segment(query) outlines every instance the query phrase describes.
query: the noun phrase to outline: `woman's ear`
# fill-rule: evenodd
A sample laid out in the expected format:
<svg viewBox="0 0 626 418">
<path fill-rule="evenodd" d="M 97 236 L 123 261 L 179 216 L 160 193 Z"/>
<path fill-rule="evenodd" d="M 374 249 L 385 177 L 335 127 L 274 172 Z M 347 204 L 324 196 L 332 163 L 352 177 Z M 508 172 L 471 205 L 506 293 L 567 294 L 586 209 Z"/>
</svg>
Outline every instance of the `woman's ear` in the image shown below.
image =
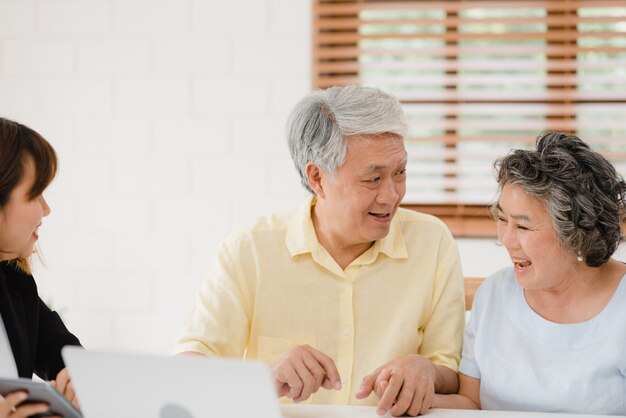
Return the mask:
<svg viewBox="0 0 626 418">
<path fill-rule="evenodd" d="M 309 162 L 305 168 L 305 172 L 307 179 L 309 185 L 314 192 L 318 198 L 325 198 L 322 182 L 323 173 L 319 167 L 312 162 Z"/>
</svg>

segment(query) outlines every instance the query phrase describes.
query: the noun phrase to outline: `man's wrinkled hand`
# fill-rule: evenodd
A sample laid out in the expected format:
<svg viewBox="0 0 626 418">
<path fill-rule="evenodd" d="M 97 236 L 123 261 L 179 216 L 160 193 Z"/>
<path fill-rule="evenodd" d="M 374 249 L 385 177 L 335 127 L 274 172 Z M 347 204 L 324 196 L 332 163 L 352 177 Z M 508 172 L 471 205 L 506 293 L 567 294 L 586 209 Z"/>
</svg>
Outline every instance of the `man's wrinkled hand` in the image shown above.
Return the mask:
<svg viewBox="0 0 626 418">
<path fill-rule="evenodd" d="M 364 399 L 374 392 L 380 400 L 378 405 L 377 414 L 382 415 L 390 411 L 393 416 L 409 415 L 414 416 L 426 413 L 431 406 L 434 398 L 436 372 L 433 364 L 425 358 L 416 354 L 412 354 L 401 357 L 378 368 L 372 373 L 364 377 L 362 383 L 360 391 L 356 394 L 357 399 Z"/>
<path fill-rule="evenodd" d="M 329 390 L 332 389 L 341 390 L 341 383 L 339 373 L 334 362 L 331 358 L 317 350 L 307 345 L 297 345 L 290 350 L 272 367 L 277 392 L 279 397 L 285 396 L 291 398 L 295 402 L 301 402 L 307 399 L 321 387 Z"/>
</svg>

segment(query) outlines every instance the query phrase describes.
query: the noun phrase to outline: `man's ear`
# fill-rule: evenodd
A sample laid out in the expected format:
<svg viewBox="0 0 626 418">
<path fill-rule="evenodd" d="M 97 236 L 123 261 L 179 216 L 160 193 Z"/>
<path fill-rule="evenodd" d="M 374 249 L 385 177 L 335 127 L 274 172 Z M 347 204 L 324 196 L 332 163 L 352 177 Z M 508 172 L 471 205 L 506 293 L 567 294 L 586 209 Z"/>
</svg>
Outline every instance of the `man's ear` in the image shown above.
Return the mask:
<svg viewBox="0 0 626 418">
<path fill-rule="evenodd" d="M 325 198 L 324 189 L 322 183 L 322 178 L 324 175 L 320 168 L 313 163 L 314 162 L 309 162 L 305 168 L 305 172 L 307 179 L 309 185 L 314 192 L 318 198 Z"/>
</svg>

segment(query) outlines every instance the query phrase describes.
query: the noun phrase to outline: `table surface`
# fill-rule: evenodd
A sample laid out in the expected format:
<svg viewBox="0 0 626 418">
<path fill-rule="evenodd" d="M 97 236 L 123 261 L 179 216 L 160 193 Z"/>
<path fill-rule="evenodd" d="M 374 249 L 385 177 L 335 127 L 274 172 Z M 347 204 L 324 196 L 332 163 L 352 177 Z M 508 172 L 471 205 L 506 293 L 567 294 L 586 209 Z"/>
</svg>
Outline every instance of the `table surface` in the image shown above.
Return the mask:
<svg viewBox="0 0 626 418">
<path fill-rule="evenodd" d="M 281 405 L 282 414 L 286 418 L 379 418 L 376 412 L 376 407 L 370 406 L 347 406 L 325 405 L 310 405 L 301 404 L 297 405 Z M 425 416 L 432 418 L 567 418 L 608 418 L 611 416 L 603 415 L 562 414 L 552 413 L 515 412 L 509 411 L 483 411 L 440 409 L 432 409 Z M 389 413 L 384 417 L 391 417 Z"/>
</svg>

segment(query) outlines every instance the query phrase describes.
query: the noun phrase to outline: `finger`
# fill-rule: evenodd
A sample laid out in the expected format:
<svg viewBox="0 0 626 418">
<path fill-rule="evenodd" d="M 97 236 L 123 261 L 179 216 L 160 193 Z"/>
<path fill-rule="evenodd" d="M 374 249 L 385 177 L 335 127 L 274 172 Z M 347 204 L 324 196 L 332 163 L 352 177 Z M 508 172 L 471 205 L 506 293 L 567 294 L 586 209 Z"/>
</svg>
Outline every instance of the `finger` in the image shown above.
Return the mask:
<svg viewBox="0 0 626 418">
<path fill-rule="evenodd" d="M 325 375 L 322 381 L 322 385 L 321 386 L 328 390 L 336 389 L 335 388 L 333 384 L 330 379 L 326 376 Z"/>
<path fill-rule="evenodd" d="M 331 358 L 317 350 L 311 348 L 310 352 L 317 361 L 321 364 L 325 371 L 327 377 L 330 381 L 332 385 L 335 389 L 340 390 L 342 385 L 341 384 L 341 378 L 334 361 Z"/>
<path fill-rule="evenodd" d="M 74 400 L 76 396 L 73 386 L 72 382 L 70 381 L 69 381 L 66 387 L 64 395 L 66 398 L 66 399 L 72 403 L 73 403 Z"/>
<path fill-rule="evenodd" d="M 72 403 L 76 409 L 81 410 L 81 407 L 77 396 L 76 395 L 72 401 Z"/>
<path fill-rule="evenodd" d="M 275 374 L 274 379 L 274 383 L 276 392 L 279 397 L 282 396 L 281 393 L 285 385 L 285 383 L 279 380 Z"/>
<path fill-rule="evenodd" d="M 0 413 L 3 416 L 7 416 L 10 412 L 14 410 L 15 407 L 24 401 L 28 398 L 28 393 L 24 391 L 17 391 L 6 395 L 4 398 L 0 396 Z"/>
<path fill-rule="evenodd" d="M 302 357 L 305 365 L 309 371 L 313 376 L 315 380 L 315 387 L 314 391 L 317 391 L 321 387 L 325 380 L 326 380 L 328 383 L 329 379 L 325 379 L 326 375 L 323 366 L 318 362 L 314 356 L 309 354 Z"/>
<path fill-rule="evenodd" d="M 365 376 L 362 380 L 361 386 L 359 391 L 355 395 L 357 399 L 362 399 L 368 397 L 374 389 L 374 385 L 377 378 L 383 369 L 384 368 L 380 367 L 376 369 L 370 374 Z"/>
<path fill-rule="evenodd" d="M 15 411 L 8 417 L 13 418 L 24 418 L 29 417 L 36 414 L 40 414 L 49 411 L 49 406 L 44 403 L 35 403 L 33 404 L 29 404 L 17 407 Z"/>
<path fill-rule="evenodd" d="M 288 396 L 290 392 L 290 388 L 289 388 L 288 384 L 284 383 L 278 383 L 278 386 L 276 387 L 277 395 L 279 398 L 285 396 L 289 397 Z"/>
<path fill-rule="evenodd" d="M 374 389 L 379 399 L 384 395 L 384 392 L 387 387 L 393 371 L 389 368 L 384 368 L 378 376 L 374 385 Z"/>
<path fill-rule="evenodd" d="M 299 378 L 302 383 L 301 388 L 299 395 L 293 397 L 294 402 L 300 402 L 305 400 L 316 390 L 315 385 L 315 378 L 306 366 L 303 359 L 299 359 L 298 361 L 295 361 L 294 367 L 297 373 Z"/>
<path fill-rule="evenodd" d="M 302 383 L 299 378 L 296 372 L 290 363 L 285 363 L 279 368 L 275 371 L 275 379 L 281 386 L 277 387 L 279 396 L 286 396 L 293 399 L 293 394 L 296 394 L 296 398 L 300 394 Z"/>
<path fill-rule="evenodd" d="M 395 402 L 398 395 L 402 387 L 403 380 L 402 375 L 392 374 L 392 375 L 389 381 L 389 384 L 384 393 L 378 405 L 377 412 L 379 415 L 383 415 L 389 411 Z"/>
<path fill-rule="evenodd" d="M 367 397 L 371 394 L 374 389 L 374 385 L 375 379 L 374 374 L 366 375 L 363 379 L 359 391 L 354 395 L 358 399 L 363 399 Z"/>
<path fill-rule="evenodd" d="M 435 393 L 434 392 L 434 387 L 432 387 L 431 390 L 426 391 L 422 403 L 419 413 L 423 415 L 424 414 L 433 406 Z"/>
<path fill-rule="evenodd" d="M 58 374 L 55 380 L 56 380 L 56 389 L 62 394 L 64 394 L 68 383 L 70 379 L 69 380 L 69 375 L 66 368 L 63 368 Z"/>
<path fill-rule="evenodd" d="M 383 380 L 377 388 L 375 392 L 377 397 L 380 399 L 384 396 L 385 391 L 387 388 L 389 384 L 389 381 L 387 380 Z"/>
<path fill-rule="evenodd" d="M 415 398 L 416 403 L 420 403 L 418 409 L 420 408 L 422 403 L 423 393 L 417 391 L 414 383 L 409 379 L 404 379 L 402 387 L 391 410 L 391 414 L 394 416 L 400 416 L 405 414 L 412 405 Z"/>
</svg>

